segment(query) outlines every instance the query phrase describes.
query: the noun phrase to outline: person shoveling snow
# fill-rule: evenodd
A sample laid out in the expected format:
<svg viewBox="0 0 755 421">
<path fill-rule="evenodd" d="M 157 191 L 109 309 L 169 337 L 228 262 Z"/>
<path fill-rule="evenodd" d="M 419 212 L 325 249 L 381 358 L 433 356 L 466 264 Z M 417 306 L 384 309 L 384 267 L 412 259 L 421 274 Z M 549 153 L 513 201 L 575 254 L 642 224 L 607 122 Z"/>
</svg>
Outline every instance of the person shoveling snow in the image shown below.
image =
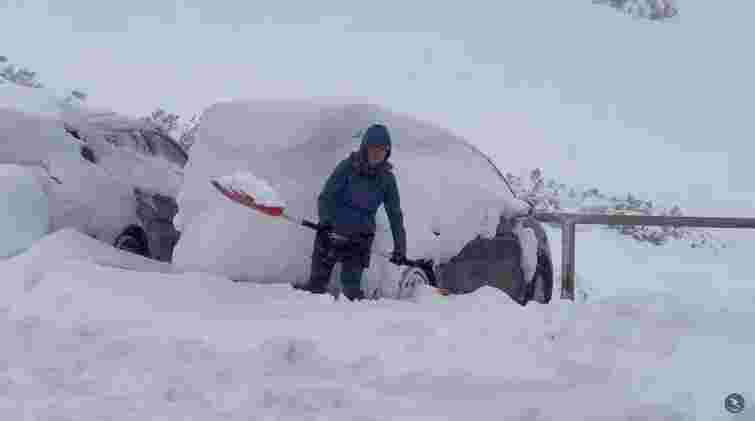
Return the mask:
<svg viewBox="0 0 755 421">
<path fill-rule="evenodd" d="M 394 245 L 391 262 L 399 265 L 406 262 L 406 237 L 399 193 L 395 176 L 391 171 L 393 165 L 388 162 L 391 151 L 391 139 L 387 128 L 380 124 L 373 124 L 364 133 L 359 151 L 353 152 L 339 163 L 327 180 L 318 198 L 318 213 L 321 227 L 314 242 L 309 282 L 297 288 L 320 294 L 325 293 L 335 262 L 342 261 L 342 270 L 340 276 L 344 294 L 349 300 L 362 299 L 366 296 L 360 287 L 363 270 L 370 266 L 370 252 L 376 229 L 375 217 L 379 207 L 384 204 L 391 228 Z M 343 241 L 331 236 L 331 231 L 354 239 Z"/>
<path fill-rule="evenodd" d="M 340 278 L 344 294 L 350 301 L 365 299 L 365 294 L 361 287 L 361 280 L 364 270 L 369 267 L 376 227 L 375 218 L 378 208 L 384 204 L 389 219 L 394 241 L 394 251 L 388 257 L 393 264 L 427 266 L 427 262 L 413 261 L 406 258 L 406 235 L 396 179 L 389 161 L 391 145 L 390 135 L 385 125 L 375 124 L 367 129 L 363 136 L 360 149 L 341 161 L 328 178 L 318 198 L 319 224 L 294 219 L 284 213 L 285 204 L 274 189 L 265 182 L 248 173 L 240 172 L 213 180 L 212 184 L 226 196 L 240 203 L 272 216 L 282 216 L 302 225 L 317 230 L 312 253 L 309 281 L 303 285 L 294 284 L 294 288 L 324 295 L 336 262 L 343 262 Z"/>
</svg>

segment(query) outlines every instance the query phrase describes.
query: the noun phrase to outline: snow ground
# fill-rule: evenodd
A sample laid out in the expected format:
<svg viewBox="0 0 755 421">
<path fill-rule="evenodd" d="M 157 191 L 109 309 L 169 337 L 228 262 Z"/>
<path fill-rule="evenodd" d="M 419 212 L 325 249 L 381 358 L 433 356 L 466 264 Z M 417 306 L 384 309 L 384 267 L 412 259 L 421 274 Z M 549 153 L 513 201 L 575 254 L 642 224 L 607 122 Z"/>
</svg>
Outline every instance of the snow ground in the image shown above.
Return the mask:
<svg viewBox="0 0 755 421">
<path fill-rule="evenodd" d="M 723 397 L 732 392 L 742 393 L 751 407 L 755 399 L 752 386 L 755 337 L 751 328 L 755 290 L 750 262 L 753 235 L 736 233 L 738 247 L 718 255 L 677 245 L 658 247 L 635 243 L 599 229 L 579 227 L 577 247 L 578 286 L 590 294 L 586 303 L 569 303 L 556 298 L 551 304 L 520 307 L 501 292 L 487 287 L 466 296 L 421 295 L 415 302 L 382 301 L 351 303 L 291 290 L 289 286 L 231 282 L 225 277 L 155 262 L 128 254 L 70 228 L 54 230 L 21 254 L 0 262 L 0 420 L 170 419 L 413 420 L 479 419 L 548 420 L 731 420 L 750 418 L 752 408 L 736 416 L 723 411 Z M 222 269 L 268 271 L 262 264 L 249 268 L 252 249 L 237 247 L 251 236 L 235 239 L 230 227 L 206 222 L 238 220 L 260 238 L 266 238 L 268 223 L 256 223 L 244 208 L 220 201 L 224 209 L 207 210 L 210 167 L 195 173 L 207 191 L 184 196 L 186 226 L 195 228 L 195 256 L 203 255 L 207 237 L 227 245 L 213 250 L 221 255 L 231 249 L 237 252 Z M 38 127 L 40 145 L 48 145 L 52 173 L 64 179 L 52 197 L 86 195 L 87 202 L 106 202 L 108 211 L 124 208 L 98 184 L 86 192 L 76 191 L 96 168 L 80 166 L 74 143 L 64 144 L 59 119 L 24 118 L 18 111 L 3 110 L 0 122 L 13 129 Z M 465 165 L 446 151 L 435 157 L 412 156 L 412 164 Z M 429 218 L 414 211 L 411 217 L 441 228 L 445 235 L 455 227 L 437 215 Z M 549 229 L 556 273 L 559 280 L 560 234 Z M 2 152 L 3 162 L 17 162 L 19 150 L 8 142 Z M 428 199 L 408 197 L 406 203 L 423 210 Z M 326 153 L 341 156 L 354 145 L 343 144 Z M 426 185 L 426 179 L 405 177 L 414 187 Z M 352 133 L 351 121 L 347 127 L 330 127 L 336 133 Z M 285 185 L 286 197 L 296 197 L 296 185 Z M 296 231 L 289 240 L 300 241 L 311 232 Z M 433 251 L 430 244 L 415 244 L 413 250 Z M 468 180 L 447 179 L 462 190 Z M 299 204 L 301 215 L 313 215 L 312 209 Z M 311 126 L 289 128 L 306 134 Z M 471 232 L 467 225 L 451 235 Z M 78 205 L 65 208 L 72 218 Z M 415 152 L 433 145 L 417 143 Z M 42 159 L 31 148 L 29 159 Z M 296 153 L 310 152 L 304 143 Z"/>
<path fill-rule="evenodd" d="M 289 286 L 240 283 L 206 273 L 158 273 L 145 262 L 93 240 L 85 253 L 110 259 L 61 258 L 61 249 L 83 241 L 69 230 L 51 245 L 50 236 L 41 241 L 47 245 L 0 263 L 3 278 L 0 306 L 0 337 L 6 338 L 0 352 L 0 419 L 198 419 L 384 420 L 461 419 L 474 412 L 476 420 L 625 420 L 742 419 L 723 411 L 723 398 L 730 392 L 741 392 L 752 403 L 751 376 L 747 369 L 755 344 L 747 329 L 752 307 L 713 311 L 667 291 L 646 291 L 643 295 L 608 294 L 596 301 L 580 305 L 556 299 L 552 304 L 521 307 L 499 291 L 487 287 L 467 296 L 444 297 L 424 294 L 414 302 L 387 300 L 353 303 L 291 290 Z M 23 273 L 11 265 L 33 253 L 35 262 L 48 262 L 34 283 L 11 295 L 12 286 L 24 285 Z M 602 231 L 580 232 L 582 248 L 606 246 Z M 624 280 L 639 272 L 625 261 L 620 276 L 604 282 Z M 702 358 L 716 354 L 715 364 Z"/>
</svg>

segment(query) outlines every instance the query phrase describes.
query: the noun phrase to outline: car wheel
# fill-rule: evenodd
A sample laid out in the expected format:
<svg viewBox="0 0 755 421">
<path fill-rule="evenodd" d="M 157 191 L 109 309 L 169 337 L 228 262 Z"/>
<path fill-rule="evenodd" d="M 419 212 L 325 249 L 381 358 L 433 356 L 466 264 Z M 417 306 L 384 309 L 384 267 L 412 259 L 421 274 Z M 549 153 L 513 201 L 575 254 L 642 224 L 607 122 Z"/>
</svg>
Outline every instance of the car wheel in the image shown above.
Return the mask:
<svg viewBox="0 0 755 421">
<path fill-rule="evenodd" d="M 409 299 L 415 297 L 417 292 L 417 288 L 421 285 L 430 285 L 429 279 L 426 273 L 422 268 L 413 267 L 409 267 L 403 271 L 398 287 L 396 297 L 398 300 Z"/>
<path fill-rule="evenodd" d="M 140 226 L 134 225 L 130 225 L 118 236 L 114 242 L 113 247 L 126 251 L 146 257 L 150 258 L 149 248 L 147 242 L 147 237 L 145 231 Z"/>
</svg>

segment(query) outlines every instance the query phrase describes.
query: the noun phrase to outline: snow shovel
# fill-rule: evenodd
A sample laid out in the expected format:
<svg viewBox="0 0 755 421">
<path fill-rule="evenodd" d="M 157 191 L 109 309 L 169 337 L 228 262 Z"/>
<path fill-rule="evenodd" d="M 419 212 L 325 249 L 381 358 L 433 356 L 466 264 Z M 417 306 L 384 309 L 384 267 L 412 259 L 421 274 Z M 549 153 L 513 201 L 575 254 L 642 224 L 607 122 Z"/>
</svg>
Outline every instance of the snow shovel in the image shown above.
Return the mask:
<svg viewBox="0 0 755 421">
<path fill-rule="evenodd" d="M 211 180 L 211 184 L 226 197 L 240 204 L 272 217 L 282 218 L 298 225 L 306 227 L 317 231 L 323 228 L 322 226 L 309 220 L 294 217 L 285 213 L 285 206 L 281 204 L 267 204 L 258 203 L 250 193 L 243 191 L 237 191 L 230 187 L 224 187 L 216 180 Z M 433 262 L 429 259 L 420 259 L 414 260 L 406 259 L 402 265 L 423 269 L 429 278 L 429 281 L 432 286 L 436 286 L 437 284 L 433 269 Z M 382 251 L 371 251 L 371 253 L 377 255 L 390 259 L 392 254 Z M 333 237 L 340 240 L 348 240 L 350 238 L 334 232 L 330 232 Z"/>
</svg>

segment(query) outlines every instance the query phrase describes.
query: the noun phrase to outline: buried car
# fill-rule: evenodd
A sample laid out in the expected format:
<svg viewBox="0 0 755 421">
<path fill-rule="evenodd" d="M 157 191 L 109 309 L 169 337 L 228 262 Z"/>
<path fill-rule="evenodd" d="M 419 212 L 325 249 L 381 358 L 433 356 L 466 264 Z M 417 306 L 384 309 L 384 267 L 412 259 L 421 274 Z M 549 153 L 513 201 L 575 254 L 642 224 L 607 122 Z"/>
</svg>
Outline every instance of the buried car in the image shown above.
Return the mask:
<svg viewBox="0 0 755 421">
<path fill-rule="evenodd" d="M 3 83 L 0 87 L 0 164 L 13 164 L 29 168 L 47 199 L 45 203 L 47 210 L 35 209 L 35 211 L 49 213 L 45 231 L 52 232 L 68 226 L 109 244 L 131 244 L 131 251 L 152 249 L 157 250 L 138 254 L 169 261 L 176 238 L 170 238 L 169 229 L 160 225 L 166 221 L 172 226 L 170 211 L 175 215 L 175 196 L 182 179 L 181 167 L 188 157 L 172 139 L 160 134 L 143 121 L 120 116 L 112 112 L 93 110 L 74 100 L 62 99 L 46 88 L 32 88 Z M 135 248 L 133 242 L 122 242 L 124 232 L 133 233 L 140 230 L 151 242 Z M 29 244 L 27 239 L 14 250 L 23 251 Z M 29 201 L 28 206 L 40 207 L 36 202 Z M 15 203 L 16 209 L 26 205 Z M 155 203 L 163 207 L 155 210 Z"/>
<path fill-rule="evenodd" d="M 307 280 L 314 232 L 246 208 L 225 198 L 209 184 L 211 180 L 238 171 L 249 171 L 271 184 L 286 199 L 286 213 L 310 219 L 317 214 L 317 197 L 328 175 L 340 160 L 359 147 L 359 131 L 378 121 L 389 127 L 393 142 L 391 159 L 399 188 L 407 237 L 407 256 L 413 259 L 432 259 L 436 286 L 454 293 L 467 293 L 487 284 L 501 289 L 522 305 L 531 300 L 543 303 L 550 302 L 553 282 L 548 241 L 540 224 L 531 217 L 532 205 L 516 198 L 505 179 L 489 158 L 469 143 L 445 130 L 378 106 L 337 100 L 259 100 L 218 103 L 206 110 L 184 172 L 184 182 L 177 198 L 179 211 L 173 221 L 181 234 L 172 261 L 179 269 L 217 273 L 239 281 L 300 284 Z M 362 287 L 369 296 L 400 298 L 412 296 L 418 283 L 432 283 L 426 269 L 392 265 L 387 259 L 375 258 L 364 273 Z M 393 244 L 385 210 L 378 209 L 374 251 L 388 251 Z M 339 271 L 337 264 L 330 283 L 336 285 Z"/>
</svg>

